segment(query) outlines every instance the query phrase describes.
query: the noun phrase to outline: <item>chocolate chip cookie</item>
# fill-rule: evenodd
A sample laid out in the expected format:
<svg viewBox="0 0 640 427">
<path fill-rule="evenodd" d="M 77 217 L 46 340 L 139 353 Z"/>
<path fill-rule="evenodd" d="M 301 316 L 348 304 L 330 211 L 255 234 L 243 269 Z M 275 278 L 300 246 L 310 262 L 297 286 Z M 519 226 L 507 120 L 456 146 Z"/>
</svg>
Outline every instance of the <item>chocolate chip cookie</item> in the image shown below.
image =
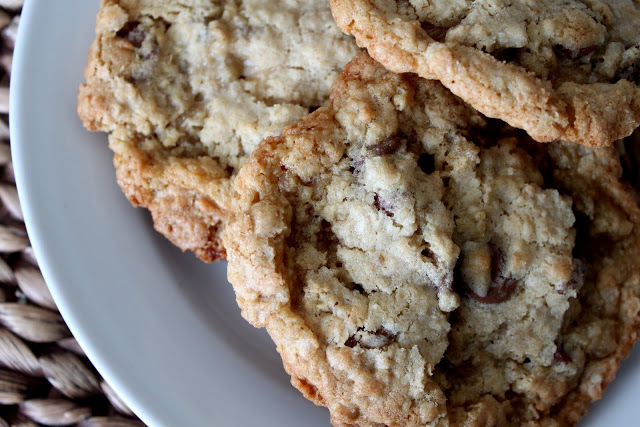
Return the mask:
<svg viewBox="0 0 640 427">
<path fill-rule="evenodd" d="M 359 51 L 354 41 L 340 32 L 333 21 L 328 3 L 310 0 L 265 2 L 196 0 L 168 1 L 103 0 L 97 20 L 95 40 L 92 44 L 85 73 L 86 83 L 80 87 L 78 113 L 87 129 L 108 132 L 119 184 L 131 202 L 150 210 L 156 228 L 183 250 L 191 250 L 206 261 L 224 258 L 225 252 L 220 240 L 220 232 L 229 214 L 230 181 L 257 143 L 267 136 L 278 135 L 284 127 L 326 102 L 331 84 L 342 68 Z"/>
<path fill-rule="evenodd" d="M 452 91 L 485 115 L 503 120 L 514 126 L 525 130 L 538 141 L 545 142 L 561 139 L 591 146 L 603 146 L 630 135 L 640 122 L 640 3 L 630 0 L 574 0 L 514 1 L 492 0 L 473 1 L 377 0 L 332 0 L 332 10 L 340 28 L 356 37 L 357 42 L 368 49 L 370 55 L 394 72 L 414 72 L 426 78 L 439 80 Z"/>
<path fill-rule="evenodd" d="M 593 400 L 599 399 L 637 337 L 640 320 L 640 211 L 621 181 L 622 170 L 616 147 L 590 148 L 570 143 L 538 144 L 521 131 L 482 116 L 436 81 L 391 73 L 362 53 L 347 66 L 332 89 L 331 102 L 257 147 L 235 180 L 237 215 L 222 233 L 229 261 L 228 273 L 244 317 L 256 327 L 265 327 L 274 340 L 293 383 L 309 400 L 330 409 L 332 423 L 338 426 L 511 425 L 560 425 L 577 423 Z"/>
</svg>

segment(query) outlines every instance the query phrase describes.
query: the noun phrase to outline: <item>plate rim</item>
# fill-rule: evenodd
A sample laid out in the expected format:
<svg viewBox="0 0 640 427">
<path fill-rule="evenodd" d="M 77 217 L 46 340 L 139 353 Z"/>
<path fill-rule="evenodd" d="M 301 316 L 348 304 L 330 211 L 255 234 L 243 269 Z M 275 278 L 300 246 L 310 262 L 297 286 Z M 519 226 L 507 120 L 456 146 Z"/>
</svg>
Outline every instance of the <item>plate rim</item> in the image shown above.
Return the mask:
<svg viewBox="0 0 640 427">
<path fill-rule="evenodd" d="M 29 240 L 38 261 L 38 266 L 60 313 L 73 336 L 80 345 L 87 357 L 99 373 L 131 410 L 147 425 L 162 425 L 161 420 L 154 411 L 148 411 L 119 379 L 119 375 L 112 371 L 110 364 L 104 361 L 99 351 L 96 350 L 90 333 L 77 318 L 74 309 L 70 307 L 56 283 L 60 282 L 59 271 L 51 262 L 44 249 L 45 245 L 41 238 L 40 226 L 32 204 L 33 193 L 28 190 L 29 179 L 23 170 L 27 170 L 27 145 L 17 141 L 23 141 L 24 123 L 22 111 L 26 108 L 24 99 L 20 96 L 24 91 L 23 87 L 27 84 L 24 71 L 29 60 L 28 47 L 33 44 L 30 28 L 36 16 L 38 0 L 26 0 L 22 9 L 14 51 L 10 84 L 10 106 L 9 123 L 11 146 L 11 154 L 19 197 Z"/>
</svg>

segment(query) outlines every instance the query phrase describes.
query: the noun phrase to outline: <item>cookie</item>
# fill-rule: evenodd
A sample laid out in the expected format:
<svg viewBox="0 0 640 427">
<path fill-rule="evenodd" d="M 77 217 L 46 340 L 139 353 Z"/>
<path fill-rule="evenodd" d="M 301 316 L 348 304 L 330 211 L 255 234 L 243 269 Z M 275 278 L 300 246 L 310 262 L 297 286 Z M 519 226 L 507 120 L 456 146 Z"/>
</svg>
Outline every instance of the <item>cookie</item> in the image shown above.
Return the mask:
<svg viewBox="0 0 640 427">
<path fill-rule="evenodd" d="M 333 21 L 328 3 L 309 0 L 295 2 L 282 0 L 273 2 L 196 0 L 174 1 L 103 0 L 96 24 L 96 37 L 91 47 L 85 72 L 86 82 L 79 90 L 78 113 L 86 129 L 108 132 L 119 184 L 132 204 L 150 209 L 156 228 L 183 250 L 190 250 L 205 261 L 225 258 L 225 252 L 220 240 L 220 233 L 229 214 L 231 180 L 257 143 L 267 136 L 278 135 L 286 125 L 296 122 L 304 115 L 327 101 L 331 84 L 343 67 L 359 51 L 353 39 L 342 34 Z"/>
<path fill-rule="evenodd" d="M 577 142 L 589 146 L 605 146 L 631 134 L 640 122 L 640 3 L 630 0 L 580 0 L 510 1 L 495 0 L 442 2 L 420 0 L 402 1 L 362 0 L 331 0 L 332 10 L 340 28 L 348 34 L 353 34 L 360 45 L 367 48 L 371 56 L 395 72 L 414 72 L 426 78 L 439 80 L 452 91 L 485 115 L 503 120 L 516 127 L 523 129 L 540 142 L 563 140 Z"/>
<path fill-rule="evenodd" d="M 257 147 L 235 180 L 237 215 L 222 233 L 228 256 L 228 274 L 244 317 L 256 327 L 265 327 L 276 344 L 292 383 L 311 401 L 329 408 L 335 426 L 512 425 L 576 424 L 593 400 L 599 399 L 637 337 L 640 320 L 640 211 L 620 181 L 622 170 L 615 147 L 590 148 L 570 143 L 538 144 L 521 131 L 482 116 L 435 80 L 425 80 L 413 74 L 394 75 L 363 53 L 349 63 L 332 89 L 331 102 Z"/>
</svg>

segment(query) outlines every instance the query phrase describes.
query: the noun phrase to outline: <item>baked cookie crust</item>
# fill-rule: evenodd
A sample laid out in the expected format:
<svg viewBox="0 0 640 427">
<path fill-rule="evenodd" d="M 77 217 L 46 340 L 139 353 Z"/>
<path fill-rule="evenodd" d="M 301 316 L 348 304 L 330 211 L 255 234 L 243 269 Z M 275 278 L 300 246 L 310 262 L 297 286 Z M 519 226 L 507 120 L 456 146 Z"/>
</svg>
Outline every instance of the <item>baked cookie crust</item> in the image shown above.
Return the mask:
<svg viewBox="0 0 640 427">
<path fill-rule="evenodd" d="M 91 47 L 85 72 L 86 83 L 80 86 L 77 111 L 86 129 L 108 132 L 119 184 L 132 204 L 150 209 L 156 229 L 183 250 L 190 250 L 205 261 L 224 259 L 225 253 L 219 234 L 229 216 L 230 181 L 257 143 L 266 137 L 280 134 L 283 128 L 327 101 L 330 86 L 342 68 L 359 51 L 353 39 L 341 33 L 332 20 L 328 3 L 306 0 L 294 2 L 283 0 L 269 2 L 196 0 L 164 1 L 103 0 L 96 24 L 96 37 Z"/>
<path fill-rule="evenodd" d="M 237 215 L 222 232 L 229 260 L 228 273 L 244 317 L 256 327 L 265 327 L 274 340 L 293 385 L 314 403 L 328 407 L 335 426 L 476 425 L 570 425 L 577 423 L 592 401 L 599 399 L 637 338 L 640 323 L 640 211 L 620 180 L 622 170 L 616 148 L 587 148 L 573 143 L 537 144 L 525 134 L 499 122 L 484 118 L 438 83 L 407 74 L 393 74 L 362 53 L 347 66 L 332 89 L 331 103 L 259 145 L 235 180 Z"/>
<path fill-rule="evenodd" d="M 561 140 L 576 142 L 589 146 L 603 146 L 630 135 L 640 122 L 640 4 L 631 0 L 575 0 L 513 1 L 491 0 L 476 1 L 374 0 L 331 0 L 333 14 L 341 30 L 355 36 L 359 45 L 367 48 L 372 57 L 394 72 L 413 72 L 430 79 L 438 79 L 453 92 L 487 116 L 500 119 L 526 131 L 539 142 Z"/>
</svg>

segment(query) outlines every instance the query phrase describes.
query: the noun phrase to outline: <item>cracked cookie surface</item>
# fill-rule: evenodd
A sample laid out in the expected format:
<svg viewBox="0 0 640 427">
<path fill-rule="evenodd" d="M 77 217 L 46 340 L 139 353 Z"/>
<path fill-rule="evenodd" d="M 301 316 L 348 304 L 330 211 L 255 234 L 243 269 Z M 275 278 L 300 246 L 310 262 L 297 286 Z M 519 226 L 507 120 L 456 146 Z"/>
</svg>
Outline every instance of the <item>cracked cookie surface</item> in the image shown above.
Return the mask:
<svg viewBox="0 0 640 427">
<path fill-rule="evenodd" d="M 640 13 L 639 2 L 631 0 L 546 0 L 542 1 L 460 0 L 443 2 L 419 0 L 332 0 L 332 10 L 340 28 L 356 37 L 358 44 L 367 48 L 371 56 L 395 72 L 415 72 L 423 77 L 438 80 L 485 115 L 503 120 L 514 126 L 525 130 L 538 141 L 545 142 L 561 139 L 591 146 L 604 146 L 629 135 L 640 123 Z"/>
<path fill-rule="evenodd" d="M 244 317 L 256 327 L 265 327 L 274 340 L 293 383 L 307 398 L 330 409 L 332 424 L 341 426 L 574 424 L 601 395 L 636 338 L 640 324 L 639 209 L 619 181 L 622 171 L 615 148 L 589 148 L 569 143 L 537 144 L 522 132 L 480 115 L 437 82 L 410 75 L 396 75 L 362 54 L 349 63 L 332 89 L 331 103 L 286 129 L 281 137 L 267 139 L 259 145 L 234 181 L 238 214 L 222 233 L 229 258 L 228 274 Z"/>
<path fill-rule="evenodd" d="M 295 2 L 282 0 L 273 2 L 193 0 L 166 1 L 103 0 L 96 24 L 96 38 L 91 47 L 85 72 L 86 82 L 79 90 L 78 113 L 87 129 L 108 132 L 119 184 L 131 202 L 150 210 L 156 228 L 183 250 L 191 250 L 207 262 L 225 257 L 219 233 L 228 217 L 230 181 L 257 143 L 267 136 L 278 135 L 285 126 L 297 121 L 310 110 L 326 103 L 331 84 L 342 68 L 358 51 L 352 38 L 342 34 L 333 22 L 328 3 L 309 0 Z"/>
</svg>

